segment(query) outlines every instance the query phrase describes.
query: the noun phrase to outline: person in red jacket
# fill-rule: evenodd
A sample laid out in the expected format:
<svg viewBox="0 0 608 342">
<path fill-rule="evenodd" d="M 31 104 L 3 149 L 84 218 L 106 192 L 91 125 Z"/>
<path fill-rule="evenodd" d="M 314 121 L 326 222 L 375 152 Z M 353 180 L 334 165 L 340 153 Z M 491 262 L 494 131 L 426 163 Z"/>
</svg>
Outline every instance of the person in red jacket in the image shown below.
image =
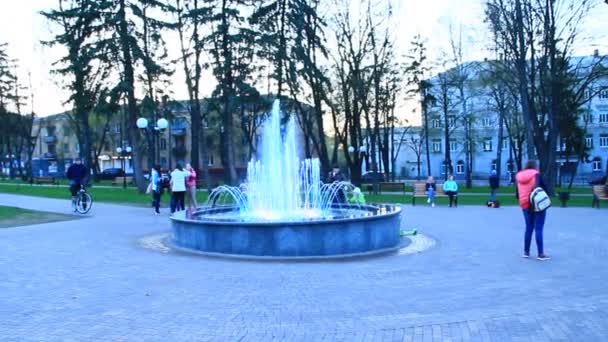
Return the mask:
<svg viewBox="0 0 608 342">
<path fill-rule="evenodd" d="M 544 253 L 543 238 L 543 231 L 546 214 L 546 210 L 541 212 L 534 212 L 530 207 L 530 195 L 534 189 L 538 186 L 545 188 L 544 183 L 540 174 L 537 170 L 537 165 L 535 161 L 530 160 L 525 165 L 524 169 L 516 174 L 516 195 L 519 201 L 520 207 L 522 208 L 526 226 L 524 244 L 524 258 L 529 258 L 530 252 L 531 239 L 534 231 L 538 254 L 537 260 L 547 260 L 551 258 Z"/>
<path fill-rule="evenodd" d="M 197 179 L 197 175 L 195 170 L 190 164 L 186 164 L 186 170 L 191 173 L 186 179 L 186 191 L 188 206 L 189 209 L 196 209 L 198 205 L 197 204 L 196 193 Z"/>
</svg>

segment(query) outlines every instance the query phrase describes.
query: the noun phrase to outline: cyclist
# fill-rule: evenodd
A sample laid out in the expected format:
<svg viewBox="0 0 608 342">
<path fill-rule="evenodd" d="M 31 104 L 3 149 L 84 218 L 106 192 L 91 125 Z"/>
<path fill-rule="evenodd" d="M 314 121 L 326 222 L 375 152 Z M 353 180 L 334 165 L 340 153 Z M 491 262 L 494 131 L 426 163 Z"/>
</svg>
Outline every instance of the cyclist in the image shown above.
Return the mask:
<svg viewBox="0 0 608 342">
<path fill-rule="evenodd" d="M 83 185 L 88 172 L 87 167 L 82 164 L 82 160 L 80 158 L 76 158 L 74 163 L 68 168 L 66 176 L 69 181 L 70 190 L 72 197 L 72 206 L 76 212 L 76 203 L 77 195 Z"/>
</svg>

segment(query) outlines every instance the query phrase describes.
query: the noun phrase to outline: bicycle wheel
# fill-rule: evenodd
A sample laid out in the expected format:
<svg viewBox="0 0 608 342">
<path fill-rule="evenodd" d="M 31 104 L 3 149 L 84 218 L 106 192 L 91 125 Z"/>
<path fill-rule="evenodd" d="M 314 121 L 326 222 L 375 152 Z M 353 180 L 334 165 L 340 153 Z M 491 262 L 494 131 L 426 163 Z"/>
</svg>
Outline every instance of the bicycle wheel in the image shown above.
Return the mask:
<svg viewBox="0 0 608 342">
<path fill-rule="evenodd" d="M 82 191 L 79 195 L 77 200 L 76 207 L 77 211 L 81 214 L 85 214 L 89 212 L 93 204 L 93 202 L 92 198 L 89 193 Z"/>
</svg>

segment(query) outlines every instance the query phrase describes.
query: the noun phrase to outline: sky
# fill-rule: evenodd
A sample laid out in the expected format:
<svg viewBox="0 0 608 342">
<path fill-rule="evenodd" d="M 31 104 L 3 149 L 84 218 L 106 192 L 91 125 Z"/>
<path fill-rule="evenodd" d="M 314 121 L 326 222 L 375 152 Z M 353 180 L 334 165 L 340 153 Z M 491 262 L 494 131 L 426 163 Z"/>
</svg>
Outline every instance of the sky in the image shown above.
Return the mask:
<svg viewBox="0 0 608 342">
<path fill-rule="evenodd" d="M 39 12 L 56 6 L 58 0 L 23 0 L 17 1 L 3 0 L 0 15 L 0 42 L 8 42 L 8 54 L 19 61 L 18 75 L 27 86 L 30 76 L 34 95 L 34 110 L 39 115 L 44 116 L 65 111 L 69 106 L 65 104 L 68 94 L 62 89 L 61 80 L 57 75 L 51 75 L 52 65 L 61 55 L 60 50 L 43 46 L 40 41 L 49 39 L 52 35 L 52 28 Z M 442 51 L 449 51 L 450 26 L 454 32 L 462 31 L 462 40 L 465 53 L 465 60 L 481 60 L 488 55 L 489 36 L 483 20 L 484 0 L 393 0 L 394 5 L 395 37 L 396 45 L 401 53 L 406 53 L 411 40 L 418 33 L 426 39 L 431 61 L 438 59 Z M 608 18 L 608 5 L 602 4 L 591 13 L 583 27 L 582 37 L 586 37 L 577 48 L 577 54 L 586 55 L 592 54 L 595 49 L 599 49 L 601 53 L 608 53 L 608 26 L 604 23 Z M 172 81 L 175 99 L 187 98 L 183 74 L 178 67 Z M 171 56 L 177 56 L 177 42 L 174 35 L 167 36 Z M 203 82 L 208 87 L 202 90 L 204 96 L 210 93 L 213 82 Z M 408 106 L 403 106 L 404 110 L 410 110 Z"/>
</svg>

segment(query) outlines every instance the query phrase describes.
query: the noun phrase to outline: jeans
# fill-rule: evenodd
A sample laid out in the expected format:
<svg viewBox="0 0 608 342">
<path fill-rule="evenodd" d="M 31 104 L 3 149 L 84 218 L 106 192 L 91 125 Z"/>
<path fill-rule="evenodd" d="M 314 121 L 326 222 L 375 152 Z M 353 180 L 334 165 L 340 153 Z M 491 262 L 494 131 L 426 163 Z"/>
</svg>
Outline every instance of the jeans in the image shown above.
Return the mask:
<svg viewBox="0 0 608 342">
<path fill-rule="evenodd" d="M 543 243 L 543 229 L 546 215 L 546 211 L 530 213 L 528 209 L 523 209 L 523 211 L 526 227 L 525 233 L 524 248 L 524 253 L 529 254 L 530 250 L 531 240 L 533 231 L 535 233 L 535 237 L 537 248 L 538 254 L 540 255 L 544 254 Z"/>
<path fill-rule="evenodd" d="M 434 202 L 435 194 L 435 190 L 431 189 L 430 188 L 427 192 L 428 202 L 433 204 Z"/>
<path fill-rule="evenodd" d="M 159 191 L 153 191 L 153 199 L 152 203 L 156 213 L 159 213 L 160 202 L 162 193 Z"/>
<path fill-rule="evenodd" d="M 492 202 L 496 202 L 496 196 L 497 190 L 495 189 L 491 189 L 491 195 L 490 199 Z"/>
<path fill-rule="evenodd" d="M 196 186 L 191 186 L 193 187 L 188 187 L 186 191 L 187 196 L 188 206 L 190 208 L 195 208 L 197 207 L 196 192 Z"/>
<path fill-rule="evenodd" d="M 449 199 L 449 207 L 456 206 L 457 206 L 457 192 L 451 191 L 447 191 L 446 194 L 448 195 Z"/>
<path fill-rule="evenodd" d="M 171 210 L 171 214 L 177 211 L 185 210 L 184 200 L 185 196 L 185 191 L 180 191 L 176 192 L 172 192 Z"/>
</svg>

